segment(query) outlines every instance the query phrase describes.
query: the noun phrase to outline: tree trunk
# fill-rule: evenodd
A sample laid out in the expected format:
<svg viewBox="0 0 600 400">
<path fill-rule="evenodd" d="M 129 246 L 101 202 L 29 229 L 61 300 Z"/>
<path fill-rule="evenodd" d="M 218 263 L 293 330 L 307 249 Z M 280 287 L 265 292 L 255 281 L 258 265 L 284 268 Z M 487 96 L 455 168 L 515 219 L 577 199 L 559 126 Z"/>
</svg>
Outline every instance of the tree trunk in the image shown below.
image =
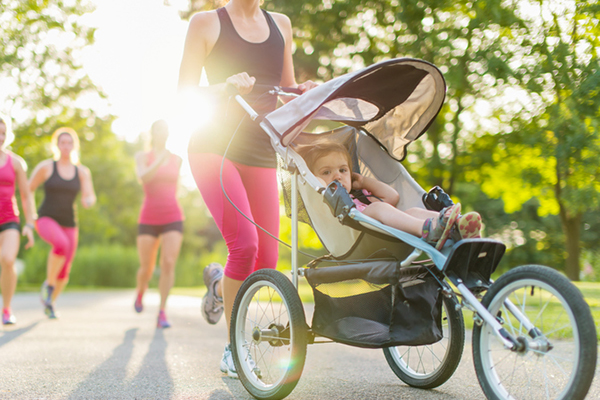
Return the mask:
<svg viewBox="0 0 600 400">
<path fill-rule="evenodd" d="M 570 216 L 568 212 L 561 211 L 560 216 L 565 235 L 565 245 L 567 253 L 565 271 L 568 278 L 573 281 L 580 281 L 580 238 L 582 215 L 578 214 Z"/>
</svg>

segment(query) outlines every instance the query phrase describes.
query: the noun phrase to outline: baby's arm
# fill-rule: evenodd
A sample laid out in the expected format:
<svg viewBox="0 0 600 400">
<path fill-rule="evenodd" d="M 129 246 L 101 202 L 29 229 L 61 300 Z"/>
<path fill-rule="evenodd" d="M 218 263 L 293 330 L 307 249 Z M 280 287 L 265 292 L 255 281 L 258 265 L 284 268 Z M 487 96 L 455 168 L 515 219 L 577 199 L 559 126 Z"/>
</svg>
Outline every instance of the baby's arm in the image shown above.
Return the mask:
<svg viewBox="0 0 600 400">
<path fill-rule="evenodd" d="M 352 179 L 353 179 L 352 185 L 353 189 L 360 190 L 366 190 L 386 203 L 396 206 L 399 200 L 399 195 L 397 191 L 390 186 L 376 179 L 368 177 L 365 177 L 357 173 L 353 173 Z M 376 201 L 378 199 L 370 198 L 371 202 Z"/>
</svg>

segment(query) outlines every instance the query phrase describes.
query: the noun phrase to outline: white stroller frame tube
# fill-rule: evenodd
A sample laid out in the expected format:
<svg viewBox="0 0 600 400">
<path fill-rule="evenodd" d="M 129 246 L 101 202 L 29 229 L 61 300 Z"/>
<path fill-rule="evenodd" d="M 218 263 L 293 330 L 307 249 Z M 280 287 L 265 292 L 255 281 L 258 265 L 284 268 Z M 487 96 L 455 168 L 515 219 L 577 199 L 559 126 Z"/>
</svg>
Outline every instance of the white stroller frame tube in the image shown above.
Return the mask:
<svg viewBox="0 0 600 400">
<path fill-rule="evenodd" d="M 292 209 L 291 216 L 291 256 L 292 278 L 292 282 L 295 288 L 298 289 L 298 218 L 298 205 L 297 194 L 298 174 L 298 170 L 294 169 L 291 181 L 291 205 Z"/>
</svg>

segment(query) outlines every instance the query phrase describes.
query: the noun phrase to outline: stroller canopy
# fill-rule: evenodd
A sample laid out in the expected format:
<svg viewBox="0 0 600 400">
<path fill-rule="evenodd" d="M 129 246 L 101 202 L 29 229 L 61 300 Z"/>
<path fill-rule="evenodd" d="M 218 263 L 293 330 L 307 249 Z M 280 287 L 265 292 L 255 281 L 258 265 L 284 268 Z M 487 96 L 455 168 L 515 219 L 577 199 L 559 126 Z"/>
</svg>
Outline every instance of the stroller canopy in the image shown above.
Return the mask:
<svg viewBox="0 0 600 400">
<path fill-rule="evenodd" d="M 423 134 L 428 128 L 440 110 L 444 100 L 446 88 L 444 79 L 440 71 L 433 65 L 422 60 L 401 58 L 380 62 L 361 70 L 338 77 L 313 89 L 265 116 L 264 120 L 280 137 L 282 146 L 288 146 L 313 119 L 337 121 L 356 127 L 362 127 L 375 137 L 391 156 L 400 161 L 406 156 L 406 146 Z"/>
</svg>

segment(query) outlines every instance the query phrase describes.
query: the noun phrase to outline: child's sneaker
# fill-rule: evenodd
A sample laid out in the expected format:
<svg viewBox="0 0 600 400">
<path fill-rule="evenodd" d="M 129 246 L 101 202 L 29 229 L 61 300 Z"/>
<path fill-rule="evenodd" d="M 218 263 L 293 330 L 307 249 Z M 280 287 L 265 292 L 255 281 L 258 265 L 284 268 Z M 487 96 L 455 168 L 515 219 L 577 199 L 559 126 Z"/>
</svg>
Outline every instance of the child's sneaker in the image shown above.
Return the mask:
<svg viewBox="0 0 600 400">
<path fill-rule="evenodd" d="M 2 315 L 2 321 L 3 325 L 11 325 L 16 323 L 16 319 L 15 317 L 9 309 L 4 309 Z"/>
<path fill-rule="evenodd" d="M 439 216 L 434 218 L 428 218 L 425 222 L 423 228 L 422 239 L 431 244 L 438 250 L 442 249 L 447 240 L 450 236 L 454 225 L 460 214 L 461 204 L 459 203 L 445 208 L 439 212 Z"/>
<path fill-rule="evenodd" d="M 140 292 L 139 292 L 136 297 L 136 299 L 134 303 L 134 308 L 137 313 L 141 313 L 143 310 L 143 305 L 142 300 L 143 294 Z"/>
<path fill-rule="evenodd" d="M 160 310 L 159 313 L 157 321 L 157 328 L 167 328 L 171 327 L 171 326 L 166 317 L 164 310 Z"/>
<path fill-rule="evenodd" d="M 204 318 L 209 324 L 216 324 L 220 319 L 224 311 L 223 302 L 223 298 L 218 296 L 216 292 L 216 285 L 219 283 L 223 276 L 223 267 L 217 263 L 211 263 L 203 270 L 203 277 L 207 290 L 207 291 L 202 300 L 201 310 Z"/>
<path fill-rule="evenodd" d="M 473 238 L 477 238 L 481 237 L 481 233 L 482 221 L 480 214 L 476 212 L 469 212 L 458 219 L 457 223 L 458 229 L 462 239 Z"/>
</svg>

